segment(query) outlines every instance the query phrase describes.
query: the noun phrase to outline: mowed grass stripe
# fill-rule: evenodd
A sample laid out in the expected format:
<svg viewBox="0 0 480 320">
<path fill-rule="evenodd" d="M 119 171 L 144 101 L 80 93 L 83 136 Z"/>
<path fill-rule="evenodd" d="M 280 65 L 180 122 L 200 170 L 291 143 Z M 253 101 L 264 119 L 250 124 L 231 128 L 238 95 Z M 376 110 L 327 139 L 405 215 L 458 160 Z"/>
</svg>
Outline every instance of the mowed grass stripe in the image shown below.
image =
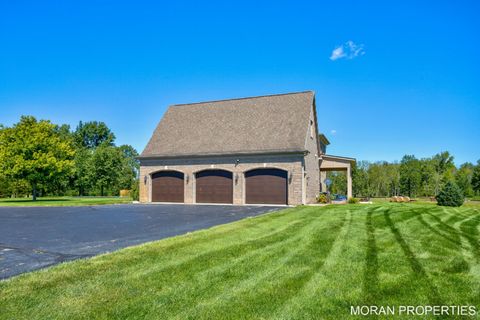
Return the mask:
<svg viewBox="0 0 480 320">
<path fill-rule="evenodd" d="M 208 295 L 209 300 L 203 299 L 204 301 L 199 305 L 189 309 L 188 312 L 192 309 L 198 309 L 193 312 L 200 314 L 200 309 L 204 309 L 229 300 L 233 300 L 246 291 L 254 290 L 258 286 L 264 281 L 268 281 L 271 276 L 275 276 L 293 259 L 309 244 L 306 238 L 310 233 L 315 232 L 318 227 L 318 223 L 311 223 L 303 230 L 292 234 L 288 242 L 278 242 L 273 251 L 272 248 L 264 248 L 267 250 L 257 251 L 252 255 L 245 255 L 234 262 L 231 268 L 245 277 L 241 280 L 236 282 L 226 290 L 217 292 L 213 295 Z M 254 264 L 255 269 L 252 269 L 250 263 Z M 318 221 L 318 217 L 314 218 Z"/>
<path fill-rule="evenodd" d="M 322 319 L 334 314 L 341 318 L 348 314 L 349 310 L 348 304 L 356 297 L 360 296 L 360 290 L 357 284 L 361 279 L 361 263 L 356 264 L 355 261 L 359 262 L 363 261 L 364 256 L 357 251 L 357 257 L 349 255 L 353 247 L 355 253 L 355 245 L 363 235 L 352 231 L 361 223 L 361 213 L 357 208 L 353 208 L 347 211 L 346 223 L 342 227 L 334 242 L 330 251 L 323 264 L 297 294 L 287 301 L 283 307 L 278 309 L 273 318 L 278 319 Z M 335 214 L 333 211 L 329 214 Z"/>
<path fill-rule="evenodd" d="M 122 250 L 95 258 L 70 263 L 0 282 L 0 319 L 104 319 L 109 318 L 138 319 L 347 319 L 352 305 L 368 303 L 377 305 L 474 304 L 480 309 L 480 270 L 476 254 L 479 246 L 479 210 L 470 208 L 445 209 L 430 205 L 414 204 L 377 204 L 317 207 L 298 207 L 189 234 Z"/>
<path fill-rule="evenodd" d="M 211 296 L 223 292 L 226 288 L 230 292 L 237 283 L 252 277 L 256 277 L 265 270 L 265 261 L 273 261 L 277 254 L 291 247 L 297 247 L 302 244 L 298 235 L 303 233 L 305 228 L 311 228 L 310 222 L 313 217 L 302 219 L 289 228 L 280 228 L 270 236 L 249 240 L 243 244 L 229 247 L 219 255 L 209 258 L 207 266 L 205 259 L 193 262 L 192 266 L 183 266 L 179 268 L 188 270 L 190 276 L 185 281 L 179 280 L 174 289 L 175 293 L 173 296 L 170 292 L 156 293 L 157 303 L 161 314 L 170 315 L 176 311 L 181 310 L 180 306 L 189 306 L 199 297 L 204 301 L 208 300 Z M 166 271 L 165 276 L 169 276 L 170 272 Z M 280 233 L 284 237 L 278 237 Z"/>
<path fill-rule="evenodd" d="M 188 315 L 194 318 L 223 318 L 232 313 L 239 313 L 250 317 L 270 314 L 292 295 L 296 294 L 298 290 L 311 276 L 323 261 L 323 256 L 329 252 L 328 247 L 332 244 L 336 234 L 344 223 L 345 218 L 340 215 L 329 216 L 323 215 L 317 217 L 311 224 L 311 228 L 302 230 L 300 242 L 291 244 L 285 247 L 271 258 L 266 258 L 267 253 L 262 253 L 258 265 L 253 270 L 246 265 L 236 271 L 246 276 L 246 281 L 241 281 L 229 288 L 224 294 L 218 295 L 213 303 L 208 301 L 197 306 L 189 312 L 183 313 L 180 317 Z M 271 264 L 265 264 L 268 260 Z"/>
</svg>

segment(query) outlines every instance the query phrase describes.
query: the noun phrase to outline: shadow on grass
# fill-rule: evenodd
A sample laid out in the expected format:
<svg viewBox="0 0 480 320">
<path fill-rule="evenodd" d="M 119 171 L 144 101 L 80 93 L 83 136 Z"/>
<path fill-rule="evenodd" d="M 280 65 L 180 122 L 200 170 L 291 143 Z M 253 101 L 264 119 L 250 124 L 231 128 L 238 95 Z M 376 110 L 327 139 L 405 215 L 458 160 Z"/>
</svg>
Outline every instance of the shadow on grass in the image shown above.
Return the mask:
<svg viewBox="0 0 480 320">
<path fill-rule="evenodd" d="M 480 223 L 480 221 L 476 218 L 480 215 L 478 214 L 470 217 L 464 220 L 460 225 L 460 230 L 457 229 L 443 222 L 440 218 L 435 215 L 431 213 L 426 213 L 435 220 L 440 227 L 446 232 L 460 240 L 460 236 L 464 238 L 469 242 L 473 253 L 477 261 L 480 261 L 480 252 L 479 235 L 477 227 Z"/>
<path fill-rule="evenodd" d="M 460 240 L 457 234 L 451 234 L 451 233 L 447 231 L 450 235 L 445 234 L 438 229 L 434 227 L 430 224 L 423 218 L 421 214 L 420 213 L 417 217 L 418 221 L 424 226 L 428 229 L 435 234 L 448 241 L 455 245 L 457 248 L 461 248 L 462 245 Z"/>
<path fill-rule="evenodd" d="M 418 260 L 408 244 L 402 236 L 400 232 L 391 219 L 389 211 L 384 211 L 384 217 L 387 224 L 408 261 L 413 272 L 416 277 L 419 277 L 419 280 L 422 281 L 426 288 L 428 288 L 428 299 L 432 305 L 444 305 L 441 298 L 437 288 L 433 284 L 432 280 L 428 276 L 428 275 Z"/>
<path fill-rule="evenodd" d="M 463 236 L 467 239 L 471 247 L 477 262 L 480 261 L 480 249 L 479 236 L 478 225 L 480 224 L 480 220 L 476 219 L 479 215 L 477 214 L 466 220 L 460 224 L 460 228 Z"/>
<path fill-rule="evenodd" d="M 373 212 L 370 209 L 367 213 L 365 227 L 366 225 L 367 239 L 366 258 L 366 262 L 364 274 L 364 286 L 363 290 L 367 305 L 369 303 L 374 304 L 376 298 L 378 294 L 378 271 L 379 267 L 378 258 L 378 253 L 375 236 L 375 228 L 373 224 L 372 217 Z"/>
</svg>

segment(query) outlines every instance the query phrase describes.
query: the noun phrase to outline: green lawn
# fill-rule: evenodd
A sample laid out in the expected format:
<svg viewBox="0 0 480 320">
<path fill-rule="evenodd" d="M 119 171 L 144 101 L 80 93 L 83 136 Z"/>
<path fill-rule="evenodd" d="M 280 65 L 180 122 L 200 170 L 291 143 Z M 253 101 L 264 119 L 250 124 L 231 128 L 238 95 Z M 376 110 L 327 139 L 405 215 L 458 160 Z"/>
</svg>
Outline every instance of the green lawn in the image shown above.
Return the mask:
<svg viewBox="0 0 480 320">
<path fill-rule="evenodd" d="M 476 208 L 446 208 L 433 205 L 385 204 L 314 207 L 297 207 L 185 235 L 122 250 L 94 258 L 65 264 L 0 282 L 0 319 L 293 319 L 349 319 L 351 305 L 473 305 L 480 309 L 480 251 L 479 236 L 480 210 Z"/>
<path fill-rule="evenodd" d="M 30 198 L 0 198 L 0 206 L 72 206 L 95 205 L 111 204 L 126 203 L 131 203 L 132 199 L 128 197 L 39 197 L 35 202 Z"/>
</svg>

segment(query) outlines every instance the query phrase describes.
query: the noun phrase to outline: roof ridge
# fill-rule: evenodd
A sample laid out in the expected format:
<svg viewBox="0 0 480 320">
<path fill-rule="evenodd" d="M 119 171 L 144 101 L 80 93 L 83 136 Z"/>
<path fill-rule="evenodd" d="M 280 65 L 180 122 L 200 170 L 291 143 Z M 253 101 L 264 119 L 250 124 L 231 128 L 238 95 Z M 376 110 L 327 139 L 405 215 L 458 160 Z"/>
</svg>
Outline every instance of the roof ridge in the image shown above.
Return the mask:
<svg viewBox="0 0 480 320">
<path fill-rule="evenodd" d="M 241 100 L 252 99 L 268 97 L 279 96 L 288 95 L 292 95 L 304 93 L 314 93 L 314 91 L 312 90 L 304 90 L 306 91 L 290 92 L 288 93 L 270 94 L 255 96 L 244 97 L 238 98 L 233 98 L 225 99 L 213 100 L 197 102 L 178 104 L 174 104 L 170 106 L 172 107 L 202 104 L 208 103 L 219 102 L 232 101 Z"/>
</svg>

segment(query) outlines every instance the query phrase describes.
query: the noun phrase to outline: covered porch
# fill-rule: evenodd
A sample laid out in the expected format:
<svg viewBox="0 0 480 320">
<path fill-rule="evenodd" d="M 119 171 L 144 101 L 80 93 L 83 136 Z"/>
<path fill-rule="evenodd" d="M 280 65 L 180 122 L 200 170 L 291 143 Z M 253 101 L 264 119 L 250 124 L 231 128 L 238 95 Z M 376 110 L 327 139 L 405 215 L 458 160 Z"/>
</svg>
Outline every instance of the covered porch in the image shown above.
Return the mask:
<svg viewBox="0 0 480 320">
<path fill-rule="evenodd" d="M 352 166 L 355 164 L 356 160 L 355 158 L 343 157 L 325 154 L 323 154 L 319 157 L 320 177 L 320 188 L 321 192 L 327 192 L 327 187 L 325 183 L 327 176 L 327 171 L 346 171 L 347 185 L 347 198 L 351 198 L 353 196 L 352 189 Z"/>
</svg>

